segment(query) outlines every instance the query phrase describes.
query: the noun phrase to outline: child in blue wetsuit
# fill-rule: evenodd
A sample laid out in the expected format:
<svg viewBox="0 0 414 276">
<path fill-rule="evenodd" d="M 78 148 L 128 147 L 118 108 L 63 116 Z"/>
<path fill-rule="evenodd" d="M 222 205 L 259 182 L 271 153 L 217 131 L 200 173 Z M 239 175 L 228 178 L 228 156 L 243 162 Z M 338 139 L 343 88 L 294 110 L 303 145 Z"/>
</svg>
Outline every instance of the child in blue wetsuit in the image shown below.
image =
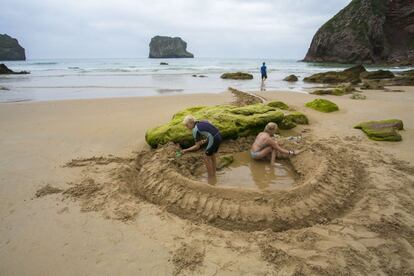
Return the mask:
<svg viewBox="0 0 414 276">
<path fill-rule="evenodd" d="M 206 144 L 204 160 L 206 166 L 209 179 L 214 178 L 216 174 L 216 154 L 218 150 L 221 143 L 222 139 L 221 135 L 218 129 L 213 125 L 207 121 L 196 121 L 194 117 L 189 115 L 184 118 L 183 123 L 188 129 L 192 130 L 193 136 L 195 140 L 195 145 L 189 148 L 183 150 L 182 153 L 198 150 L 202 145 Z"/>
<path fill-rule="evenodd" d="M 265 81 L 267 78 L 267 68 L 265 64 L 265 63 L 264 61 L 261 67 L 261 75 L 262 81 Z"/>
</svg>

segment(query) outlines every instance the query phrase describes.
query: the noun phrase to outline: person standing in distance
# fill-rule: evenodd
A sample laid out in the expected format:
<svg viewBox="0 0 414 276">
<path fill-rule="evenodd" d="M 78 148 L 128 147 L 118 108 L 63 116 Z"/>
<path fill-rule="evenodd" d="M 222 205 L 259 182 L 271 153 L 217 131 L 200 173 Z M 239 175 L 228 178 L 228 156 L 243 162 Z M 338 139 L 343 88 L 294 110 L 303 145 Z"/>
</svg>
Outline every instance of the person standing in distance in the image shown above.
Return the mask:
<svg viewBox="0 0 414 276">
<path fill-rule="evenodd" d="M 262 81 L 265 81 L 267 78 L 267 68 L 265 64 L 265 63 L 264 61 L 261 67 L 261 77 Z"/>
</svg>

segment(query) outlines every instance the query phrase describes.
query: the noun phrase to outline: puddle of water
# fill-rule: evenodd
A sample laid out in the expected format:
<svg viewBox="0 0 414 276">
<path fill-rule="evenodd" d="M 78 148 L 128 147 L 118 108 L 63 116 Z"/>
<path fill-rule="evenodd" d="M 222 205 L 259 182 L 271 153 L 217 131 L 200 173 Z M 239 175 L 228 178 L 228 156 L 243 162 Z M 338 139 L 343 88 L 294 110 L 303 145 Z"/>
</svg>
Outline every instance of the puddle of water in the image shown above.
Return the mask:
<svg viewBox="0 0 414 276">
<path fill-rule="evenodd" d="M 264 190 L 264 189 L 271 190 L 285 189 L 293 187 L 298 177 L 297 176 L 293 168 L 287 160 L 276 160 L 276 166 L 270 166 L 270 161 L 257 161 L 252 159 L 249 152 L 241 152 L 239 153 L 233 154 L 234 162 L 229 166 L 217 172 L 217 178 L 214 184 L 218 186 L 228 186 Z M 207 175 L 205 172 L 202 177 L 202 181 L 207 181 Z"/>
</svg>

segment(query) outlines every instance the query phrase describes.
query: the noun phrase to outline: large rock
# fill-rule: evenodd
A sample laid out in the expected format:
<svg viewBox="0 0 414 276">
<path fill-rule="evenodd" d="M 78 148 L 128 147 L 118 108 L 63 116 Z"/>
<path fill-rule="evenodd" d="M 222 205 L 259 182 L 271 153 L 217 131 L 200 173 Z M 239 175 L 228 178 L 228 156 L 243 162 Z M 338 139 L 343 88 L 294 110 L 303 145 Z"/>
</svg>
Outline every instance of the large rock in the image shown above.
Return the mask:
<svg viewBox="0 0 414 276">
<path fill-rule="evenodd" d="M 253 79 L 253 75 L 248 73 L 241 72 L 237 72 L 235 73 L 223 73 L 221 76 L 222 79 L 227 79 L 244 80 L 249 80 Z"/>
<path fill-rule="evenodd" d="M 414 64 L 414 0 L 353 0 L 350 4 L 343 9 L 319 29 L 313 38 L 309 49 L 303 61 L 320 62 L 361 63 L 382 63 L 401 64 L 405 65 Z"/>
<path fill-rule="evenodd" d="M 29 74 L 29 72 L 25 71 L 16 72 L 10 69 L 4 64 L 0 64 L 0 75 L 9 74 Z"/>
<path fill-rule="evenodd" d="M 149 58 L 192 58 L 195 56 L 191 53 L 187 52 L 186 48 L 188 44 L 179 37 L 156 36 L 151 39 L 149 46 L 150 47 Z"/>
<path fill-rule="evenodd" d="M 320 73 L 315 74 L 304 78 L 305 83 L 306 82 L 319 83 L 346 83 L 344 82 L 358 83 L 361 81 L 360 76 L 361 73 L 366 72 L 366 68 L 362 65 L 358 65 L 353 67 L 346 69 L 342 71 L 331 71 Z"/>
<path fill-rule="evenodd" d="M 396 130 L 403 130 L 403 121 L 396 119 L 388 119 L 390 120 L 372 121 L 364 122 L 357 125 L 353 128 L 361 129 L 370 139 L 378 141 L 401 141 L 402 139 L 401 135 Z"/>
<path fill-rule="evenodd" d="M 369 71 L 361 73 L 360 76 L 363 79 L 381 79 L 394 78 L 395 76 L 391 71 L 387 70 L 380 70 L 376 71 Z"/>
<path fill-rule="evenodd" d="M 295 124 L 308 123 L 306 116 L 298 112 L 288 112 L 263 104 L 254 104 L 241 107 L 230 105 L 206 106 L 194 107 L 183 110 L 175 114 L 170 122 L 161 126 L 148 130 L 145 137 L 148 144 L 154 148 L 161 144 L 165 144 L 171 141 L 177 143 L 185 147 L 192 145 L 194 143 L 191 131 L 186 128 L 182 122 L 184 117 L 190 114 L 200 120 L 207 120 L 214 124 L 221 132 L 223 139 L 232 139 L 256 134 L 263 130 L 267 123 L 274 122 L 278 124 L 281 129 L 287 129 L 297 126 Z"/>
<path fill-rule="evenodd" d="M 6 61 L 19 60 L 25 60 L 26 58 L 25 53 L 25 49 L 21 46 L 19 44 L 17 39 L 11 37 L 6 34 L 0 34 L 0 60 Z"/>
</svg>

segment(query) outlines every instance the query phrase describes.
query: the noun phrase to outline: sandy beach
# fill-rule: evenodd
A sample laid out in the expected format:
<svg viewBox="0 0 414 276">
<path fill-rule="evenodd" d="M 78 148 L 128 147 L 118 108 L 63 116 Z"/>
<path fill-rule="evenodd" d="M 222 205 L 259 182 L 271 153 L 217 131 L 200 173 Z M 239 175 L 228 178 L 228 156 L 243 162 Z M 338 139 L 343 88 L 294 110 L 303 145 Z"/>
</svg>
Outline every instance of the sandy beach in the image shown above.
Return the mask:
<svg viewBox="0 0 414 276">
<path fill-rule="evenodd" d="M 340 111 L 326 114 L 304 107 L 304 103 L 319 97 L 307 94 L 286 92 L 255 92 L 267 100 L 280 100 L 309 117 L 310 125 L 296 127 L 294 131 L 313 143 L 319 143 L 336 165 L 331 186 L 341 182 L 349 167 L 363 170 L 360 178 L 352 181 L 358 192 L 345 197 L 346 191 L 326 187 L 326 191 L 339 198 L 344 209 L 329 213 L 321 220 L 308 220 L 308 226 L 294 223 L 282 231 L 263 230 L 255 231 L 230 230 L 179 216 L 169 211 L 166 206 L 154 204 L 131 193 L 114 174 L 133 163 L 139 152 L 150 150 L 144 139 L 147 129 L 166 123 L 176 111 L 192 106 L 230 103 L 234 99 L 231 93 L 81 100 L 4 103 L 0 104 L 0 245 L 0 275 L 279 275 L 410 275 L 414 270 L 414 122 L 413 117 L 414 87 L 398 87 L 406 92 L 363 91 L 367 100 L 353 100 L 346 96 L 324 96 L 338 104 Z M 400 118 L 404 123 L 401 143 L 370 141 L 363 132 L 352 127 L 360 121 Z M 77 198 L 71 193 L 59 193 L 36 197 L 36 191 L 47 185 L 66 191 L 89 181 L 101 185 L 98 192 L 92 192 Z M 72 166 L 66 166 L 72 159 L 79 160 Z M 323 208 L 316 203 L 315 208 Z"/>
</svg>

